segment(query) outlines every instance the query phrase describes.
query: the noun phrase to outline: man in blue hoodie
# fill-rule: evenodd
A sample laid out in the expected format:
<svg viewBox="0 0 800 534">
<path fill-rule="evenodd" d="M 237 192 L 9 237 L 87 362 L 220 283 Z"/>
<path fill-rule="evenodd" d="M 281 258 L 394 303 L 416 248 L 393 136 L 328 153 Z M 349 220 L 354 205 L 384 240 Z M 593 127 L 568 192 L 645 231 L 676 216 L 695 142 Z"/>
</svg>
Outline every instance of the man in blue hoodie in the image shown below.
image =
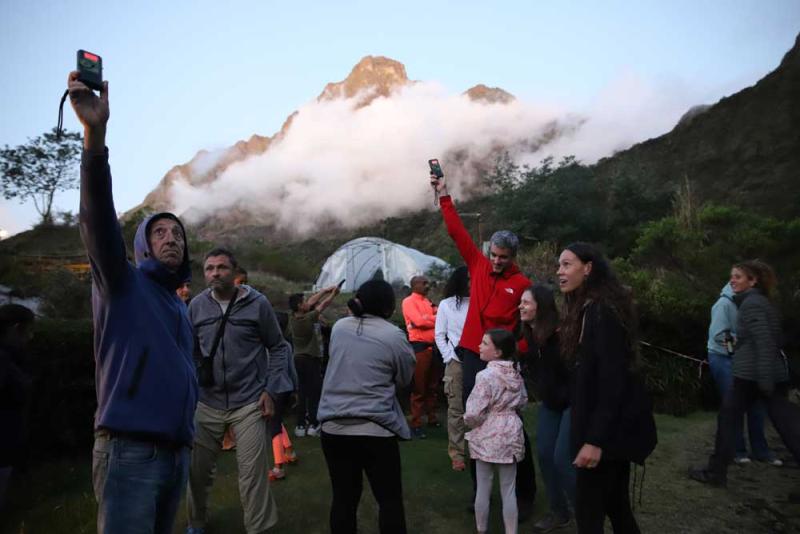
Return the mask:
<svg viewBox="0 0 800 534">
<path fill-rule="evenodd" d="M 115 534 L 133 532 L 170 533 L 188 474 L 189 452 L 194 436 L 193 416 L 197 402 L 198 390 L 192 354 L 193 337 L 185 306 L 174 293 L 180 283 L 190 277 L 190 269 L 185 230 L 176 216 L 170 213 L 160 213 L 149 216 L 139 226 L 134 241 L 136 267 L 129 263 L 114 205 L 105 136 L 109 116 L 108 87 L 105 81 L 99 97 L 78 80 L 78 72 L 71 72 L 68 79 L 69 94 L 73 108 L 84 129 L 80 195 L 80 232 L 91 263 L 96 392 L 98 405 L 95 417 L 95 442 L 93 452 L 93 485 L 98 507 L 98 532 Z"/>
</svg>

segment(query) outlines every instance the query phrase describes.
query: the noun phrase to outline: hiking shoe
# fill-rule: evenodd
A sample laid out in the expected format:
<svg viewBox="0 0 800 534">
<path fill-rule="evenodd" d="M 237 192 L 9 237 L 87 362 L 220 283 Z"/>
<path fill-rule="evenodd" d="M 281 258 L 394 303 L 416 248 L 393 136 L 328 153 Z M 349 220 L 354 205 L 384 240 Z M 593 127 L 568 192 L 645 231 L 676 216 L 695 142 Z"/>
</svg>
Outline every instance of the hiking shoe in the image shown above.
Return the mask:
<svg viewBox="0 0 800 534">
<path fill-rule="evenodd" d="M 780 459 L 776 457 L 766 459 L 762 460 L 757 460 L 759 461 L 775 467 L 780 467 L 784 465 L 783 461 Z"/>
<path fill-rule="evenodd" d="M 743 466 L 747 464 L 751 463 L 751 459 L 747 456 L 736 456 L 733 461 L 736 465 Z"/>
<path fill-rule="evenodd" d="M 727 487 L 727 478 L 723 475 L 716 474 L 706 468 L 690 468 L 688 472 L 689 478 L 696 481 L 712 486 L 719 487 Z"/>
<path fill-rule="evenodd" d="M 318 437 L 320 433 L 320 425 L 310 425 L 307 430 L 306 433 L 307 436 Z"/>
<path fill-rule="evenodd" d="M 268 479 L 271 481 L 275 481 L 285 479 L 286 475 L 284 469 L 278 466 L 274 466 L 268 473 Z"/>
<path fill-rule="evenodd" d="M 453 459 L 451 462 L 451 466 L 454 471 L 456 471 L 460 472 L 465 470 L 466 466 L 464 461 L 463 460 Z"/>
<path fill-rule="evenodd" d="M 560 516 L 556 514 L 550 513 L 535 523 L 533 526 L 534 531 L 543 533 L 566 527 L 570 525 L 570 520 L 569 516 Z"/>
<path fill-rule="evenodd" d="M 295 427 L 294 432 L 295 436 L 298 437 L 304 437 L 307 435 L 307 431 L 306 427 L 302 425 L 299 425 Z"/>
<path fill-rule="evenodd" d="M 424 431 L 421 427 L 416 427 L 411 429 L 412 438 L 415 439 L 425 439 L 428 437 L 427 436 Z"/>
</svg>

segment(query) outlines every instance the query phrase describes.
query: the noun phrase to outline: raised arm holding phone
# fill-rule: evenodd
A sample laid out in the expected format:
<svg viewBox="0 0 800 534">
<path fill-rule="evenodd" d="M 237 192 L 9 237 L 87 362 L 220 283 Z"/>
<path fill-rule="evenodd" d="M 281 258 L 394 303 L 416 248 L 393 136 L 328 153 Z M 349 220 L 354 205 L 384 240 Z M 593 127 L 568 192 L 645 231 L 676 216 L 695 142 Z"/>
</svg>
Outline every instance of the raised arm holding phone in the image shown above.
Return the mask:
<svg viewBox="0 0 800 534">
<path fill-rule="evenodd" d="M 198 390 L 192 354 L 192 332 L 185 307 L 176 294 L 175 289 L 191 275 L 184 227 L 174 214 L 163 212 L 149 216 L 139 225 L 134 242 L 136 266 L 129 263 L 113 200 L 111 176 L 105 144 L 107 124 L 110 116 L 107 81 L 102 83 L 99 96 L 79 80 L 79 71 L 72 71 L 68 78 L 68 93 L 73 108 L 84 129 L 84 147 L 81 166 L 80 206 L 80 233 L 91 262 L 96 393 L 98 406 L 94 421 L 95 437 L 93 452 L 93 487 L 98 506 L 97 530 L 101 533 L 155 532 L 170 533 L 187 478 L 190 448 L 194 435 L 193 416 L 197 402 Z"/>
<path fill-rule="evenodd" d="M 519 243 L 517 236 L 508 230 L 501 230 L 494 233 L 490 240 L 489 258 L 485 256 L 465 227 L 448 192 L 446 180 L 438 160 L 429 160 L 431 170 L 430 183 L 437 197 L 448 233 L 453 240 L 468 268 L 471 282 L 469 304 L 462 334 L 460 340 L 453 340 L 457 343 L 456 352 L 462 363 L 463 379 L 463 400 L 465 404 L 474 386 L 476 375 L 487 366 L 479 357 L 479 346 L 486 331 L 497 328 L 514 331 L 519 320 L 518 308 L 522 294 L 531 283 L 522 273 L 514 261 Z M 517 468 L 516 491 L 521 522 L 532 512 L 536 491 L 535 474 L 530 447 L 530 439 L 524 433 L 525 458 Z M 475 482 L 475 461 L 470 460 L 470 471 Z"/>
</svg>

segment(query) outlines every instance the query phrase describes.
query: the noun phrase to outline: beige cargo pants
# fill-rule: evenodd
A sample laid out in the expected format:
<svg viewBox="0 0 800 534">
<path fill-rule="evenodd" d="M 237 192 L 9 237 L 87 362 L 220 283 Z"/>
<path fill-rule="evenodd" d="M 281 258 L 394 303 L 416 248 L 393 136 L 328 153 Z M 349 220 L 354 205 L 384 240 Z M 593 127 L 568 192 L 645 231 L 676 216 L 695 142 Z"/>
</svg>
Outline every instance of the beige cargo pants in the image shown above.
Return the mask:
<svg viewBox="0 0 800 534">
<path fill-rule="evenodd" d="M 277 508 L 269 487 L 268 476 L 269 464 L 268 453 L 271 442 L 267 435 L 267 420 L 262 417 L 257 402 L 232 410 L 217 410 L 199 402 L 195 415 L 196 434 L 191 459 L 187 497 L 189 525 L 196 528 L 204 528 L 207 522 L 208 496 L 213 483 L 217 457 L 221 449 L 224 432 L 228 426 L 232 426 L 236 437 L 236 456 L 238 468 L 238 485 L 244 513 L 244 523 L 247 534 L 261 534 L 278 522 Z"/>
<path fill-rule="evenodd" d="M 462 362 L 454 359 L 446 364 L 444 376 L 444 392 L 448 402 L 447 419 L 448 443 L 448 454 L 452 460 L 465 461 L 465 442 L 464 438 L 465 424 L 463 419 L 464 409 L 464 403 L 462 398 L 463 386 Z"/>
</svg>

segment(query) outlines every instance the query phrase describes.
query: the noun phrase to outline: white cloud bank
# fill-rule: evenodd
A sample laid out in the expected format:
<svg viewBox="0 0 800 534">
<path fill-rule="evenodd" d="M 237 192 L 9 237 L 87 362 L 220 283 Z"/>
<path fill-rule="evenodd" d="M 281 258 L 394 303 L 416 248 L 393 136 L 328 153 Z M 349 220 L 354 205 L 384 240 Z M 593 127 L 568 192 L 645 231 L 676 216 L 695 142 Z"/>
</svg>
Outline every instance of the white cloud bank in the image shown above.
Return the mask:
<svg viewBox="0 0 800 534">
<path fill-rule="evenodd" d="M 193 186 L 182 180 L 175 183 L 171 192 L 176 211 L 195 221 L 223 210 L 246 210 L 286 230 L 307 233 L 316 229 L 320 220 L 335 220 L 350 227 L 432 204 L 428 177 L 427 159 L 439 156 L 453 192 L 457 194 L 476 179 L 473 164 L 483 162 L 499 146 L 509 147 L 517 162 L 537 165 L 544 157 L 573 155 L 586 164 L 645 139 L 668 131 L 693 103 L 681 87 L 657 91 L 633 75 L 626 75 L 610 86 L 588 109 L 568 113 L 557 105 L 540 106 L 518 100 L 506 105 L 471 101 L 467 96 L 450 94 L 436 83 L 418 83 L 406 86 L 388 98 L 378 98 L 368 106 L 356 109 L 355 100 L 312 101 L 301 108 L 285 138 L 274 144 L 265 153 L 232 165 L 218 180 L 207 185 Z M 542 145 L 542 140 L 555 123 L 566 133 Z"/>
</svg>

